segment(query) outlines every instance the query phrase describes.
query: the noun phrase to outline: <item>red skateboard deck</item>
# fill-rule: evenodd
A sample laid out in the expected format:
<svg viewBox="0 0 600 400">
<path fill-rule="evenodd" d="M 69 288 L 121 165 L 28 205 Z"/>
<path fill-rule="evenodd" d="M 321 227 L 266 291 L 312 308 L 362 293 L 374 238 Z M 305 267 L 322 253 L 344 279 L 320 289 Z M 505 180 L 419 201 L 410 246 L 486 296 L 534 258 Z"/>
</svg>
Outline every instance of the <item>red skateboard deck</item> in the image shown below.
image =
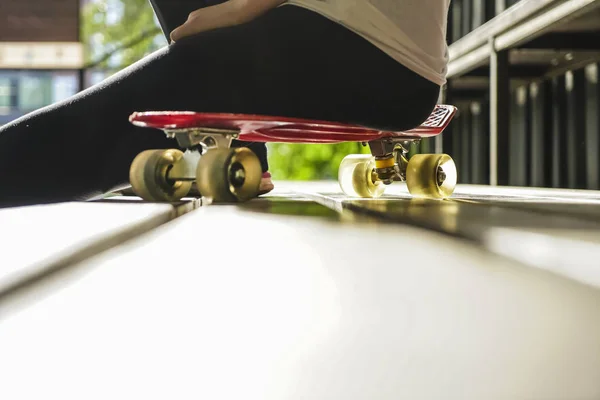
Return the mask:
<svg viewBox="0 0 600 400">
<path fill-rule="evenodd" d="M 317 143 L 367 142 L 388 137 L 414 139 L 433 137 L 442 133 L 448 125 L 457 111 L 456 107 L 447 105 L 437 105 L 433 112 L 427 120 L 417 128 L 404 132 L 389 132 L 360 126 L 330 122 L 256 115 L 185 112 L 136 112 L 130 116 L 130 122 L 136 126 L 154 128 L 163 130 L 180 131 L 199 129 L 215 129 L 239 133 L 239 140 L 251 142 Z"/>
</svg>

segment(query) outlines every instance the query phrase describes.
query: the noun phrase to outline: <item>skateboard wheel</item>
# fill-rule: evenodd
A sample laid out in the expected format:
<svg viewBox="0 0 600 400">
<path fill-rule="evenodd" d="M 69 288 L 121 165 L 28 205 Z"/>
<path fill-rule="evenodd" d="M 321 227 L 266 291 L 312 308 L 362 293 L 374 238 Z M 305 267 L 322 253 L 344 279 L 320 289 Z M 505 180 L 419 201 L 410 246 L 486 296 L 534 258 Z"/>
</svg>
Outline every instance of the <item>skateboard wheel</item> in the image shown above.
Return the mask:
<svg viewBox="0 0 600 400">
<path fill-rule="evenodd" d="M 451 157 L 445 154 L 417 154 L 410 158 L 407 168 L 407 187 L 412 196 L 439 199 L 444 199 L 450 197 L 454 191 L 457 183 L 457 172 L 455 164 Z"/>
<path fill-rule="evenodd" d="M 188 194 L 192 183 L 184 181 L 175 181 L 168 179 L 168 172 L 172 167 L 175 164 L 183 158 L 183 152 L 175 149 L 167 150 L 148 150 L 141 153 L 135 158 L 130 167 L 130 182 L 134 192 L 144 200 L 154 202 L 172 202 L 177 201 Z"/>
<path fill-rule="evenodd" d="M 232 149 L 219 148 L 209 150 L 206 154 L 202 155 L 198 164 L 196 178 L 198 189 L 203 196 L 212 198 L 214 202 L 243 202 L 252 199 L 258 195 L 262 172 L 261 164 L 257 156 L 249 148 L 238 148 Z"/>
<path fill-rule="evenodd" d="M 339 183 L 342 190 L 346 195 L 355 197 L 370 198 L 377 198 L 384 194 L 385 189 L 385 185 L 381 182 L 374 179 L 375 159 L 370 155 L 365 154 L 361 155 L 349 155 L 343 159 L 340 165 L 338 176 Z"/>
</svg>

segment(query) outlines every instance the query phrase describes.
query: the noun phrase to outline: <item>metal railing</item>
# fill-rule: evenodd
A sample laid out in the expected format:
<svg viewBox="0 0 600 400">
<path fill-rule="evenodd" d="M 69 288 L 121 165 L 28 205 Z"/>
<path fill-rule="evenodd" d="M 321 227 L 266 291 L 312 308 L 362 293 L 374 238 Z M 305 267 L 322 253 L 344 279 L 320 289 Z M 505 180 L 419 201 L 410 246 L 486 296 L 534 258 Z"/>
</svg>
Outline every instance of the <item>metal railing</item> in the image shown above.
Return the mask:
<svg viewBox="0 0 600 400">
<path fill-rule="evenodd" d="M 460 111 L 459 117 L 442 139 L 444 151 L 456 158 L 463 183 L 599 189 L 600 185 L 600 91 L 598 83 L 598 63 L 600 59 L 600 0 L 453 0 L 449 27 L 450 53 L 449 78 L 444 101 L 458 104 Z"/>
</svg>

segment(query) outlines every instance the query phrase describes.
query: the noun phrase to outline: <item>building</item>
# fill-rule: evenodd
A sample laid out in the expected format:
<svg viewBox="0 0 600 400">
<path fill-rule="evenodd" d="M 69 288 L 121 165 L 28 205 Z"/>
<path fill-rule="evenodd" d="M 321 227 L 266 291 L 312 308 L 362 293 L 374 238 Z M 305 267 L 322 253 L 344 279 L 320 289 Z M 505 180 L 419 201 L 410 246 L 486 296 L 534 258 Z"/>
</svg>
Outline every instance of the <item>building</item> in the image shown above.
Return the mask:
<svg viewBox="0 0 600 400">
<path fill-rule="evenodd" d="M 2 0 L 0 10 L 3 20 L 0 24 L 0 125 L 31 111 L 68 97 L 76 93 L 81 87 L 79 74 L 84 62 L 83 47 L 80 41 L 80 0 Z"/>
</svg>

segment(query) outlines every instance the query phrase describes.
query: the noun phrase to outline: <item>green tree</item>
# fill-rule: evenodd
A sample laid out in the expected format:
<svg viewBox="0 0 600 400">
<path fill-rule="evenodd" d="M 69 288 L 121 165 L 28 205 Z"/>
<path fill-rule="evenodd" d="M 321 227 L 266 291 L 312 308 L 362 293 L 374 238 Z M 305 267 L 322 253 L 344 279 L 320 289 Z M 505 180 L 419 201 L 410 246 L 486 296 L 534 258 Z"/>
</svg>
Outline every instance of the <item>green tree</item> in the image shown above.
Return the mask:
<svg viewBox="0 0 600 400">
<path fill-rule="evenodd" d="M 163 36 L 148 0 L 95 0 L 86 4 L 82 11 L 82 34 L 88 66 L 101 69 L 110 74 L 122 69 L 166 45 L 167 41 Z M 340 162 L 346 155 L 356 153 L 368 153 L 368 149 L 357 143 L 349 143 L 320 145 L 314 144 L 307 145 L 272 143 L 268 145 L 270 169 L 275 179 L 307 180 L 336 179 Z"/>
<path fill-rule="evenodd" d="M 269 160 L 270 168 L 275 179 L 298 180 L 318 180 L 337 179 L 338 168 L 343 158 L 348 154 L 369 153 L 368 148 L 363 146 L 359 143 L 326 144 L 286 144 L 272 143 L 268 145 L 269 153 Z"/>
<path fill-rule="evenodd" d="M 126 67 L 167 44 L 166 40 L 162 34 L 148 0 L 93 0 L 85 5 L 82 10 L 82 25 L 81 30 L 86 56 L 86 62 L 89 67 L 101 69 L 110 74 Z"/>
</svg>

